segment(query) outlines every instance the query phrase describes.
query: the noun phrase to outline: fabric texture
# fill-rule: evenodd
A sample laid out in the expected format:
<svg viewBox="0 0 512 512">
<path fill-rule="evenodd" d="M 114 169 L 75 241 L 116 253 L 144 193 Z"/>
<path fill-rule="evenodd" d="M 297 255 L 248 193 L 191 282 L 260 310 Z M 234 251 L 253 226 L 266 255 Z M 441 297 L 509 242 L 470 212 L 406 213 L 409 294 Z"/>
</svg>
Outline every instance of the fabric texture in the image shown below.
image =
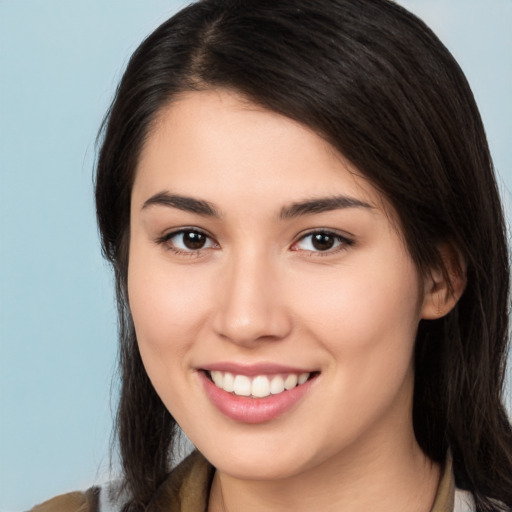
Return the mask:
<svg viewBox="0 0 512 512">
<path fill-rule="evenodd" d="M 157 491 L 147 507 L 147 512 L 206 512 L 210 490 L 214 472 L 214 468 L 198 451 L 194 451 L 172 471 L 168 478 Z M 84 493 L 76 492 L 58 496 L 34 508 L 29 512 L 120 512 L 126 500 L 126 496 L 119 493 L 115 483 L 101 488 L 95 486 Z M 448 458 L 442 475 L 433 507 L 431 512 L 474 512 L 473 501 L 470 494 L 466 492 L 455 490 L 454 480 L 450 458 Z"/>
<path fill-rule="evenodd" d="M 99 487 L 93 487 L 85 492 L 74 492 L 58 496 L 34 507 L 30 512 L 99 512 L 99 497 L 101 490 Z"/>
</svg>

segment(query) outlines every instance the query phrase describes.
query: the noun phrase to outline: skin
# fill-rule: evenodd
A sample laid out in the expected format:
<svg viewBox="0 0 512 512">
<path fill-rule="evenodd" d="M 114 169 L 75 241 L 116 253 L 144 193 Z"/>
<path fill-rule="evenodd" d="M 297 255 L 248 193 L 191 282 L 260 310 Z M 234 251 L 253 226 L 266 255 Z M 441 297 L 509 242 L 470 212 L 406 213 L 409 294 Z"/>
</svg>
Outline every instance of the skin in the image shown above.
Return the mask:
<svg viewBox="0 0 512 512">
<path fill-rule="evenodd" d="M 433 269 L 428 278 L 421 276 L 405 247 L 393 208 L 352 165 L 309 128 L 253 104 L 233 92 L 214 90 L 182 94 L 158 116 L 141 154 L 132 194 L 128 283 L 129 299 L 143 362 L 156 391 L 192 442 L 216 468 L 209 510 L 249 511 L 260 510 L 429 511 L 433 503 L 441 469 L 427 459 L 417 444 L 412 427 L 413 347 L 419 320 L 442 316 L 454 305 L 458 294 L 449 294 L 441 273 Z M 217 410 L 206 395 L 197 372 L 206 365 L 221 361 L 241 363 L 278 363 L 321 372 L 309 391 L 291 410 L 271 421 L 254 425 L 234 421 Z M 279 213 L 294 203 L 340 195 L 364 204 L 281 218 Z M 210 202 L 218 216 L 203 215 L 150 199 L 163 192 Z M 209 236 L 202 250 L 188 250 L 181 235 L 168 236 L 176 230 L 193 227 Z M 312 245 L 311 231 L 333 232 L 334 248 L 321 252 Z"/>
</svg>

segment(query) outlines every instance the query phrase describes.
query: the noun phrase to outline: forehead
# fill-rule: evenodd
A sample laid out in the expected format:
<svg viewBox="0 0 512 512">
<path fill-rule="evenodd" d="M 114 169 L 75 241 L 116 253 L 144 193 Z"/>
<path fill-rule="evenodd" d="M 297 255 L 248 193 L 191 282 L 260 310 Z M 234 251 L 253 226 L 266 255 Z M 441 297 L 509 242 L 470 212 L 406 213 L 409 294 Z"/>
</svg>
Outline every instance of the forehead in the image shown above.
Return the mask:
<svg viewBox="0 0 512 512">
<path fill-rule="evenodd" d="M 389 213 L 393 210 L 384 198 L 358 170 L 324 139 L 308 127 L 278 113 L 265 109 L 234 92 L 223 90 L 183 93 L 161 111 L 152 126 L 141 153 L 134 186 L 134 196 L 139 196 L 139 200 L 164 190 L 212 199 L 216 202 L 227 203 L 234 198 L 248 206 L 254 206 L 256 197 L 258 205 L 276 205 L 310 197 L 346 194 L 353 196 Z"/>
</svg>

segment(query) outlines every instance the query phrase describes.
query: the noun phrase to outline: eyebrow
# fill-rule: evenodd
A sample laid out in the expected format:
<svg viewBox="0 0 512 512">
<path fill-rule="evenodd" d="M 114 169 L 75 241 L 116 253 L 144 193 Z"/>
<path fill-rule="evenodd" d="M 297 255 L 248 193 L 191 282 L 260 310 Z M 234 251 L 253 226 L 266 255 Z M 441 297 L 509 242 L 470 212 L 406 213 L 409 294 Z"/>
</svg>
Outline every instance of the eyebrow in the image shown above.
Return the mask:
<svg viewBox="0 0 512 512">
<path fill-rule="evenodd" d="M 202 216 L 220 218 L 220 213 L 213 204 L 207 201 L 165 192 L 159 192 L 145 201 L 142 207 L 142 211 L 152 205 L 157 205 L 175 208 L 185 211 L 197 214 Z"/>
<path fill-rule="evenodd" d="M 293 203 L 280 209 L 279 218 L 285 220 L 301 216 L 323 213 L 329 211 L 347 208 L 360 208 L 373 209 L 372 206 L 358 199 L 346 196 L 332 196 L 334 197 L 317 198 Z M 158 192 L 143 203 L 142 210 L 154 205 L 176 208 L 185 211 L 208 217 L 220 218 L 221 214 L 213 204 L 207 201 L 194 198 L 166 192 Z"/>
<path fill-rule="evenodd" d="M 359 208 L 374 209 L 371 205 L 358 199 L 346 196 L 332 196 L 334 197 L 317 198 L 300 202 L 294 203 L 281 209 L 279 216 L 281 220 L 289 219 L 300 216 L 307 215 L 316 214 L 339 209 L 350 208 Z"/>
</svg>

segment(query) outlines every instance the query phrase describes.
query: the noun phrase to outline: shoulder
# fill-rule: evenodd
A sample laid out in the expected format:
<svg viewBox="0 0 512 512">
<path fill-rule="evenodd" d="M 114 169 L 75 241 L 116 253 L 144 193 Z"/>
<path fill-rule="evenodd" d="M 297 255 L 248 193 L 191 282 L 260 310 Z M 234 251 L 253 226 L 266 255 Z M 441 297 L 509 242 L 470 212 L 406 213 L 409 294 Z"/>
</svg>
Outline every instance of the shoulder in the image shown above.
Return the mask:
<svg viewBox="0 0 512 512">
<path fill-rule="evenodd" d="M 123 492 L 120 482 L 114 481 L 101 486 L 92 487 L 86 491 L 82 492 L 73 492 L 57 496 L 33 508 L 28 512 L 120 512 L 127 501 L 126 492 Z"/>
<path fill-rule="evenodd" d="M 30 512 L 99 512 L 99 505 L 100 487 L 94 487 L 84 492 L 73 492 L 57 496 L 43 503 L 32 508 Z"/>
<path fill-rule="evenodd" d="M 199 452 L 194 451 L 172 470 L 168 477 L 159 488 L 151 500 L 148 507 L 151 510 L 205 510 L 214 469 Z M 93 487 L 84 492 L 73 492 L 55 497 L 33 508 L 28 512 L 120 512 L 129 499 L 120 482 L 114 481 L 100 487 Z"/>
</svg>

